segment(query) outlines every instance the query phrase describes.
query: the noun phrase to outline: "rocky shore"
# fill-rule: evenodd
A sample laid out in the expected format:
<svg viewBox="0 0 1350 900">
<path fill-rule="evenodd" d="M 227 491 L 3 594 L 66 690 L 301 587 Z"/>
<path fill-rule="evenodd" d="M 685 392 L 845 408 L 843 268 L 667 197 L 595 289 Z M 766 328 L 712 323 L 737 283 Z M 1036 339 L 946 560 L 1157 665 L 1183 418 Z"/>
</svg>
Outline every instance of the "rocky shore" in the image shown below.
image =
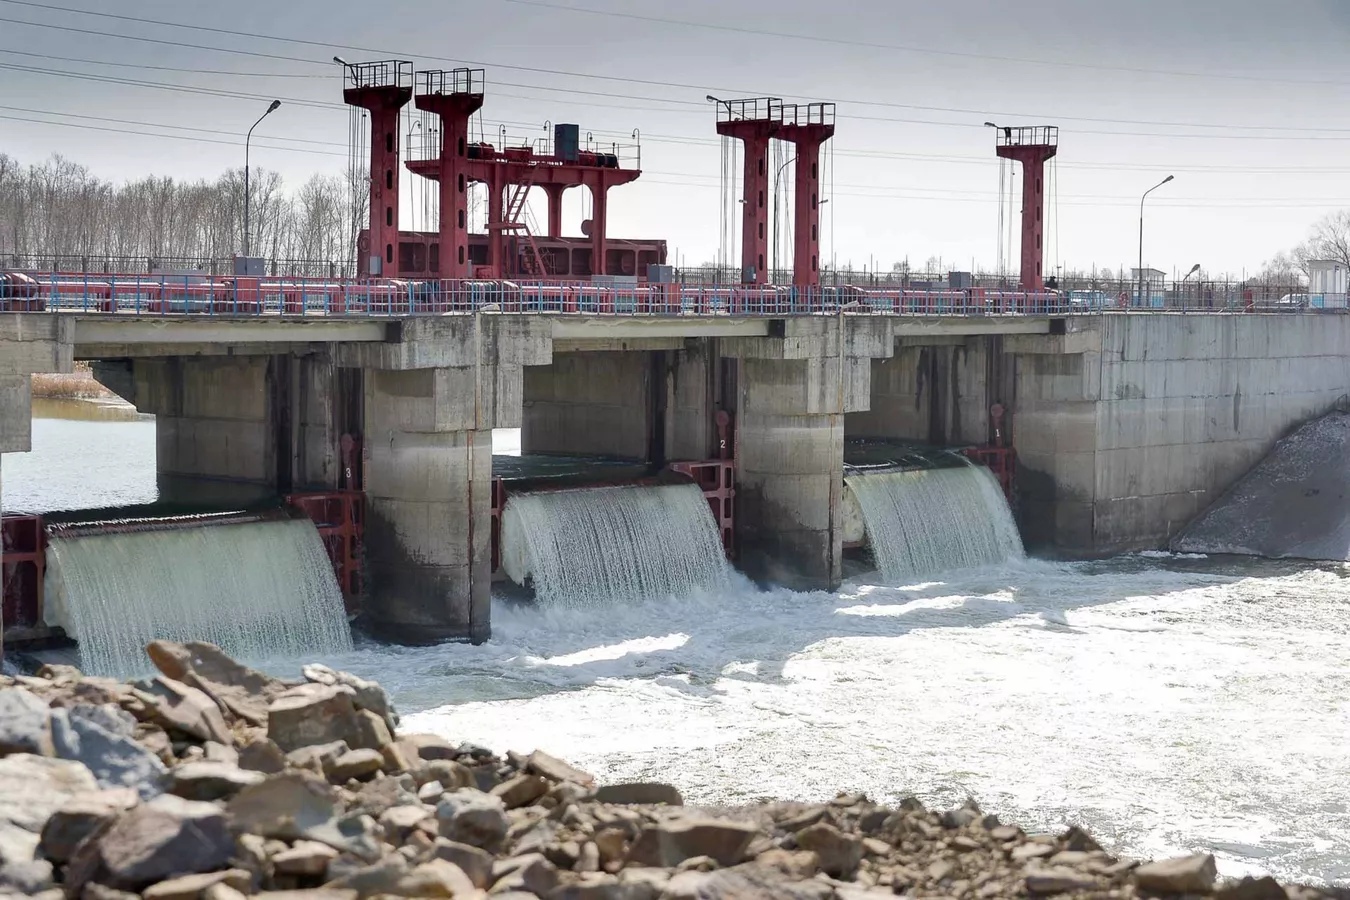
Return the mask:
<svg viewBox="0 0 1350 900">
<path fill-rule="evenodd" d="M 0 894 L 95 900 L 237 900 L 252 896 L 291 900 L 365 900 L 378 897 L 412 897 L 572 900 L 859 900 L 897 895 L 934 898 L 1211 896 L 1231 900 L 1350 897 L 1350 892 L 1281 885 L 1270 879 L 1220 880 L 1207 854 L 1144 864 L 1114 857 L 1078 828 L 1059 835 L 1033 835 L 983 814 L 975 805 L 936 813 L 912 798 L 891 809 L 851 794 L 820 805 L 777 803 L 734 809 L 686 808 L 674 787 L 658 784 L 597 785 L 590 775 L 542 752 L 499 758 L 483 748 L 399 731 L 397 716 L 379 685 L 320 666 L 306 667 L 303 682 L 283 682 L 237 664 L 211 645 L 155 642 L 146 649 L 160 676 L 130 684 L 84 676 L 70 667 L 48 666 L 33 677 L 0 678 Z"/>
</svg>

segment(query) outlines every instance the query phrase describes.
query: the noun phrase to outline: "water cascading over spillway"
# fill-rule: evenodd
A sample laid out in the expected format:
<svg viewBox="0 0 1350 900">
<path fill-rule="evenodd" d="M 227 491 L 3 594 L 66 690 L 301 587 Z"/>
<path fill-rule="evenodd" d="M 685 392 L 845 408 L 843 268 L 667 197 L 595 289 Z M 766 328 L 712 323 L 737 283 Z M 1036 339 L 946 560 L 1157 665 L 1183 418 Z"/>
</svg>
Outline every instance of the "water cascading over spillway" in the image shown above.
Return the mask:
<svg viewBox="0 0 1350 900">
<path fill-rule="evenodd" d="M 995 478 L 985 467 L 967 464 L 953 467 L 852 475 L 845 479 L 847 487 L 857 498 L 876 565 L 886 582 L 895 583 L 954 570 L 996 564 L 1025 556 L 1022 543 L 1005 497 Z"/>
<path fill-rule="evenodd" d="M 352 641 L 340 590 L 318 533 L 308 520 L 286 520 L 114 533 L 61 536 L 59 532 L 49 538 L 46 581 L 47 618 L 79 643 L 82 668 L 89 674 L 125 677 L 142 673 L 147 666 L 143 647 L 153 639 L 210 641 L 238 658 L 251 660 L 286 659 L 305 661 L 352 649 Z"/>
<path fill-rule="evenodd" d="M 656 486 L 627 486 L 542 492 L 512 496 L 503 511 L 502 538 L 502 566 L 509 578 L 518 584 L 532 583 L 537 598 L 542 604 L 580 606 L 626 603 L 684 595 L 699 589 L 714 589 L 725 585 L 730 574 L 716 524 L 702 492 L 692 484 Z"/>
</svg>

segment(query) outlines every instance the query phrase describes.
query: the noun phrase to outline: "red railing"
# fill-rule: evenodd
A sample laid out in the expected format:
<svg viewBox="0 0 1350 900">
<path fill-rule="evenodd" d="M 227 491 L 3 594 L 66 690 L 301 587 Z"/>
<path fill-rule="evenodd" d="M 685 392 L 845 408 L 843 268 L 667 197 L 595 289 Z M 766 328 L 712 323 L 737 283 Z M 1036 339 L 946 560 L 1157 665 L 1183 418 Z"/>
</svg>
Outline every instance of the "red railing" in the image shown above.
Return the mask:
<svg viewBox="0 0 1350 900">
<path fill-rule="evenodd" d="M 14 515 L 0 518 L 0 585 L 3 589 L 3 601 L 0 611 L 4 629 L 39 627 L 43 621 L 44 585 L 46 538 L 41 516 Z"/>
</svg>

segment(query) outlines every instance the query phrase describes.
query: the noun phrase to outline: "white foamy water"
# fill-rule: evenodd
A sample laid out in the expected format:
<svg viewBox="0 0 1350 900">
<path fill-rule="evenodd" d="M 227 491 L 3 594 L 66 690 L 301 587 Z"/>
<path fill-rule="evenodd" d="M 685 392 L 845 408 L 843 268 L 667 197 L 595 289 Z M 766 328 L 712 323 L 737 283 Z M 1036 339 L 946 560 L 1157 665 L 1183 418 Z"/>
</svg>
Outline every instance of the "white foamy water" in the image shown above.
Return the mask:
<svg viewBox="0 0 1350 900">
<path fill-rule="evenodd" d="M 142 674 L 148 667 L 143 648 L 150 640 L 207 640 L 246 660 L 312 659 L 351 650 L 351 638 L 340 590 L 317 531 L 309 521 L 266 522 L 50 539 L 47 555 L 46 595 L 47 617 L 79 642 L 81 669 L 90 674 L 124 677 Z"/>
<path fill-rule="evenodd" d="M 715 590 L 726 585 L 730 574 L 716 523 L 701 491 L 692 484 L 655 486 L 628 486 L 529 493 L 510 496 L 502 515 L 502 567 L 516 584 L 531 583 L 541 605 L 591 607 L 685 595 L 695 590 Z"/>
<path fill-rule="evenodd" d="M 1085 823 L 1117 852 L 1151 857 L 1203 849 L 1217 853 L 1223 872 L 1268 871 L 1290 879 L 1350 879 L 1350 662 L 1350 568 L 1132 556 L 1094 565 L 1017 561 L 901 587 L 847 586 L 836 594 L 759 593 L 736 577 L 721 591 L 590 609 L 493 605 L 494 638 L 484 646 L 370 647 L 348 654 L 296 653 L 277 668 L 319 659 L 379 679 L 391 691 L 408 727 L 503 749 L 547 748 L 609 779 L 650 778 L 674 782 L 693 803 L 779 797 L 819 801 L 841 790 L 862 790 L 885 802 L 913 792 L 932 805 L 955 804 L 973 794 L 988 810 L 1033 829 Z M 153 454 L 91 422 L 46 438 L 37 422 L 32 455 L 4 455 L 5 505 L 45 509 L 135 501 L 153 483 Z M 80 497 L 77 492 L 113 483 L 88 477 L 89 466 L 104 465 L 137 480 L 117 496 Z M 497 433 L 496 452 L 519 452 L 519 433 Z M 255 547 L 246 563 L 271 550 Z"/>
<path fill-rule="evenodd" d="M 736 802 L 769 797 L 823 800 L 840 790 L 860 790 L 888 802 L 913 792 L 932 805 L 958 804 L 971 794 L 988 810 L 1035 830 L 1084 823 L 1117 852 L 1152 857 L 1203 849 L 1217 853 L 1224 872 L 1270 871 L 1289 878 L 1344 879 L 1350 874 L 1350 673 L 1344 654 L 1350 623 L 1350 584 L 1345 569 L 1133 559 L 1098 564 L 1021 561 L 905 587 L 849 586 L 835 594 L 760 593 L 744 585 L 684 599 L 593 609 L 493 606 L 494 638 L 484 646 L 365 650 L 336 662 L 378 679 L 393 691 L 407 727 L 505 750 L 549 749 L 609 780 L 654 779 L 675 783 L 691 802 Z"/>
<path fill-rule="evenodd" d="M 985 566 L 1022 558 L 1025 551 L 1001 487 L 987 468 L 972 466 L 852 475 L 845 482 L 860 504 L 873 557 L 884 580 L 890 583 L 956 570 Z"/>
</svg>

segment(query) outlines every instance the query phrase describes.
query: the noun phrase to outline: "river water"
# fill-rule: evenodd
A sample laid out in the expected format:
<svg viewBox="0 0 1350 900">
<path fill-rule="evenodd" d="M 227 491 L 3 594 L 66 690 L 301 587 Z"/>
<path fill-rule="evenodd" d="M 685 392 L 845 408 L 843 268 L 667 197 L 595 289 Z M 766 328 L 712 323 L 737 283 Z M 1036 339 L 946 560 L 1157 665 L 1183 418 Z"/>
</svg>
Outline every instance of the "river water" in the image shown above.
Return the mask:
<svg viewBox="0 0 1350 900">
<path fill-rule="evenodd" d="M 331 663 L 380 680 L 391 691 L 408 727 L 505 750 L 543 747 L 609 780 L 647 778 L 673 782 L 690 801 L 733 802 L 770 797 L 820 800 L 847 789 L 889 802 L 911 793 L 940 806 L 975 797 L 985 809 L 1036 830 L 1083 823 L 1119 853 L 1153 856 L 1208 849 L 1226 873 L 1267 872 L 1291 879 L 1342 881 L 1350 878 L 1350 725 L 1350 574 L 1342 567 L 1133 555 L 1100 563 L 1021 562 L 900 587 L 850 583 L 837 593 L 760 592 L 741 580 L 721 593 L 607 610 L 541 609 L 495 603 L 493 640 L 484 645 L 408 649 L 367 644 Z M 67 417 L 44 405 L 34 423 L 34 453 L 3 457 L 3 498 L 6 509 L 108 505 L 154 498 L 152 420 Z M 518 449 L 518 433 L 502 433 L 499 450 Z"/>
</svg>

